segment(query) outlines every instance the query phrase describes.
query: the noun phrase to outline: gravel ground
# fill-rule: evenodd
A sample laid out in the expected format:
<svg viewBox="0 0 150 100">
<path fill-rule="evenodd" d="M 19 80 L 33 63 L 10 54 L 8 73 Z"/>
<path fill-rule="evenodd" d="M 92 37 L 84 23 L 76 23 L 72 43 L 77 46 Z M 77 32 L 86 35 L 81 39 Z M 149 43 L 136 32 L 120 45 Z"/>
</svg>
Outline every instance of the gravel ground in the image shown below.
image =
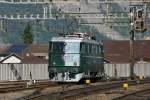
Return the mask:
<svg viewBox="0 0 150 100">
<path fill-rule="evenodd" d="M 105 93 L 99 93 L 95 94 L 87 95 L 84 97 L 78 98 L 73 99 L 75 100 L 111 100 L 117 97 L 123 96 L 124 95 L 128 93 L 133 93 L 131 92 L 139 91 L 143 89 L 150 88 L 150 84 L 146 84 L 142 85 L 138 84 L 140 85 L 132 86 L 128 86 L 130 87 L 126 90 L 122 88 L 120 88 L 113 90 L 108 91 Z"/>
<path fill-rule="evenodd" d="M 55 92 L 59 92 L 58 91 L 60 92 L 64 90 L 64 91 L 80 88 L 84 88 L 86 86 L 90 86 L 88 85 L 64 85 L 64 87 L 60 86 L 53 87 L 49 87 L 42 90 L 40 92 L 44 94 Z M 12 100 L 12 99 L 21 97 L 26 96 L 33 93 L 36 89 L 32 89 L 34 90 L 19 91 L 12 92 L 8 93 L 1 93 L 0 96 L 0 100 Z M 95 85 L 99 84 L 110 83 L 108 82 L 99 82 L 90 84 L 91 85 Z"/>
<path fill-rule="evenodd" d="M 147 85 L 146 83 L 145 85 L 133 86 L 129 87 L 131 86 L 129 86 L 128 90 L 123 90 L 122 88 L 109 91 L 107 91 L 106 95 L 105 93 L 95 94 L 90 95 L 86 95 L 86 97 L 78 98 L 73 99 L 76 100 L 109 100 L 114 97 L 120 96 L 130 91 L 131 92 L 136 90 L 143 89 L 143 87 L 147 87 L 149 84 Z M 12 100 L 12 99 L 21 97 L 31 94 L 36 90 L 34 89 L 35 90 L 19 91 L 13 92 L 4 94 L 0 94 L 0 100 Z M 52 87 L 46 88 L 41 91 L 41 93 L 45 94 L 54 92 L 58 92 L 59 90 L 59 92 L 63 91 L 63 87 L 62 86 L 58 86 L 56 87 Z M 83 88 L 87 85 L 65 85 L 64 88 L 65 91 L 73 89 L 82 88 Z M 100 82 L 91 84 L 89 85 L 94 85 L 108 83 L 109 85 L 109 82 Z"/>
<path fill-rule="evenodd" d="M 35 90 L 28 90 L 26 91 L 13 92 L 7 93 L 2 94 L 1 92 L 0 96 L 0 100 L 11 100 L 15 98 L 21 97 L 29 94 L 33 92 Z"/>
</svg>

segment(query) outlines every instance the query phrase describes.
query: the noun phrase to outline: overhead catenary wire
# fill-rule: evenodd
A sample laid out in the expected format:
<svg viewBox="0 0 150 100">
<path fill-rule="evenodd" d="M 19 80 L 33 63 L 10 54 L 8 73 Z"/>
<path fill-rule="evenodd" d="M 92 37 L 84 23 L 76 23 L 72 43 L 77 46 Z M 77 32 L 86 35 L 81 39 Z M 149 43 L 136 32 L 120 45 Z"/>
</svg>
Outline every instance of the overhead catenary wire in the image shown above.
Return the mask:
<svg viewBox="0 0 150 100">
<path fill-rule="evenodd" d="M 47 3 L 56 4 L 54 3 L 61 4 L 66 4 L 64 3 L 71 4 L 79 4 L 80 2 L 75 1 L 71 1 L 67 0 L 69 1 L 64 1 L 62 0 L 58 1 L 44 0 L 43 1 L 39 0 L 32 0 L 34 1 L 28 0 L 25 1 L 21 0 L 16 1 L 14 0 L 9 1 L 5 0 L 1 0 L 0 3 L 15 4 L 43 4 Z M 140 3 L 145 2 L 150 3 L 150 1 L 148 0 L 126 0 L 126 2 L 131 2 Z M 101 4 L 99 3 L 103 4 L 106 4 L 106 2 L 104 1 L 96 1 L 88 0 L 88 3 L 95 4 Z M 112 1 L 108 1 L 107 3 L 110 4 L 108 3 L 113 3 L 122 2 L 122 0 L 116 0 Z"/>
</svg>

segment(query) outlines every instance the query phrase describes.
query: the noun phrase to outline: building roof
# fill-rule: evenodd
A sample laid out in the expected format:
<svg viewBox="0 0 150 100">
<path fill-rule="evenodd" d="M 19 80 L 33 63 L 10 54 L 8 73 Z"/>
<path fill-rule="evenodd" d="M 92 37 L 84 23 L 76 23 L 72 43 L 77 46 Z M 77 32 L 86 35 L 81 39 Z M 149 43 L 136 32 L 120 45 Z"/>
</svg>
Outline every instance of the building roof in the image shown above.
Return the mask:
<svg viewBox="0 0 150 100">
<path fill-rule="evenodd" d="M 24 56 L 21 63 L 26 64 L 47 64 L 48 62 L 48 60 L 46 59 L 34 56 L 30 56 L 32 55 L 28 56 Z"/>
<path fill-rule="evenodd" d="M 23 52 L 27 47 L 29 45 L 23 44 L 14 44 L 12 45 L 8 48 L 6 52 L 9 53 L 14 53 L 19 54 L 23 53 Z"/>
<path fill-rule="evenodd" d="M 0 53 L 4 53 L 11 45 L 12 44 L 0 44 Z"/>
<path fill-rule="evenodd" d="M 28 46 L 24 52 L 27 53 L 48 53 L 48 45 L 46 44 L 32 44 Z"/>
<path fill-rule="evenodd" d="M 104 56 L 105 60 L 111 63 L 126 63 L 130 62 L 130 45 L 130 41 L 122 41 L 114 40 L 111 40 L 107 41 L 103 41 L 104 47 Z M 17 53 L 23 50 L 24 56 L 22 56 L 22 63 L 42 63 L 48 63 L 48 60 L 39 56 L 35 56 L 34 53 L 38 55 L 40 55 L 40 54 L 45 56 L 46 54 L 48 57 L 48 44 L 33 44 L 26 46 L 26 49 L 25 46 L 18 45 L 16 46 L 12 46 L 10 47 L 20 48 L 18 49 L 12 49 L 6 50 L 11 51 L 15 50 L 18 52 L 15 54 L 19 55 Z M 141 59 L 145 61 L 150 61 L 150 52 L 149 54 L 150 46 L 150 40 L 137 40 L 139 41 L 135 41 L 134 46 L 134 52 L 135 56 L 134 57 L 137 62 L 141 60 Z M 0 54 L 1 57 L 6 56 L 8 56 L 8 54 L 4 53 L 2 54 Z M 26 52 L 27 53 L 31 54 L 28 56 L 26 56 Z M 7 48 L 9 48 L 8 45 Z M 12 51 L 11 53 L 13 53 Z M 22 47 L 19 47 L 20 46 Z"/>
<path fill-rule="evenodd" d="M 5 57 L 11 54 L 7 54 L 3 53 L 1 55 L 0 53 L 0 57 Z"/>
<path fill-rule="evenodd" d="M 14 56 L 19 59 L 21 60 L 23 59 L 19 56 L 13 53 L 10 54 L 4 57 L 4 59 L 0 60 L 0 63 L 2 63 L 7 59 L 13 56 Z M 12 63 L 13 63 L 13 62 L 12 61 Z"/>
<path fill-rule="evenodd" d="M 38 64 L 43 63 L 48 63 L 47 59 L 46 58 L 48 55 L 48 45 L 46 44 L 32 44 L 28 45 L 24 44 L 12 44 L 8 46 L 7 45 L 7 49 L 5 46 L 5 49 L 3 49 L 4 45 L 1 46 L 1 44 L 0 46 L 0 50 L 1 48 L 2 47 L 3 50 L 1 50 L 0 51 L 3 51 L 1 52 L 0 53 L 0 57 L 4 57 L 3 59 L 7 57 L 8 55 L 8 57 L 13 54 L 14 55 L 20 57 L 21 55 L 22 59 L 22 63 L 30 63 L 32 64 L 37 63 L 35 64 L 40 63 Z M 28 56 L 26 55 L 29 54 Z"/>
<path fill-rule="evenodd" d="M 103 41 L 104 47 L 104 56 L 105 60 L 106 60 L 112 63 L 126 63 L 130 62 L 130 41 L 124 41 L 112 40 L 110 41 Z M 150 61 L 150 52 L 149 54 L 150 46 L 150 40 L 137 40 L 139 41 L 135 41 L 134 44 L 134 55 L 135 61 L 140 61 L 141 57 L 144 61 Z"/>
</svg>

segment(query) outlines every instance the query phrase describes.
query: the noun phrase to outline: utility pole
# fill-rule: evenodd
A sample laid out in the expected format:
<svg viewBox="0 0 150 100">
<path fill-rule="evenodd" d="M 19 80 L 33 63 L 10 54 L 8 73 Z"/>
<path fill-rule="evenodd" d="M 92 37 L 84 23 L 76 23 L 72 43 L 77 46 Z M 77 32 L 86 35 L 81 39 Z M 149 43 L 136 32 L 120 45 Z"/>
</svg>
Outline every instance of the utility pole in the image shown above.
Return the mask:
<svg viewBox="0 0 150 100">
<path fill-rule="evenodd" d="M 134 67 L 135 60 L 134 57 L 135 53 L 134 55 L 134 42 L 135 32 L 139 32 L 142 33 L 146 31 L 147 30 L 146 19 L 147 8 L 146 4 L 138 5 L 137 4 L 135 5 L 130 6 L 130 78 L 133 79 L 135 78 Z"/>
<path fill-rule="evenodd" d="M 129 62 L 130 60 L 130 78 L 133 79 L 134 79 L 134 24 L 136 13 L 136 7 L 130 7 L 130 29 L 129 33 L 130 37 L 130 45 L 129 43 L 130 47 L 129 49 L 130 55 L 129 60 L 130 58 Z M 130 4 L 131 6 L 131 3 Z"/>
<path fill-rule="evenodd" d="M 130 32 L 130 75 L 131 79 L 134 79 L 135 75 L 134 74 L 134 30 L 131 29 Z"/>
</svg>

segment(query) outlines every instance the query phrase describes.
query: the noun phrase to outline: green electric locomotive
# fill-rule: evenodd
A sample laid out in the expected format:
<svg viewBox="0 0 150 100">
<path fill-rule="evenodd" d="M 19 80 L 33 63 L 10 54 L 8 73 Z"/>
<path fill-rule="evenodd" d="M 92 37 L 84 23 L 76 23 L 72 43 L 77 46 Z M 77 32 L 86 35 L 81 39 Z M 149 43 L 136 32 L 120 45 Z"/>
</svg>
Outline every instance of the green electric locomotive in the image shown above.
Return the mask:
<svg viewBox="0 0 150 100">
<path fill-rule="evenodd" d="M 49 76 L 50 80 L 60 82 L 78 82 L 82 79 L 84 78 L 88 78 L 103 77 L 104 73 L 104 69 L 103 58 L 104 58 L 103 51 L 103 46 L 101 43 L 94 41 L 96 40 L 89 39 L 89 37 L 86 37 L 82 35 L 84 34 L 80 34 L 76 35 L 72 35 L 63 37 L 53 37 L 49 43 Z"/>
</svg>

